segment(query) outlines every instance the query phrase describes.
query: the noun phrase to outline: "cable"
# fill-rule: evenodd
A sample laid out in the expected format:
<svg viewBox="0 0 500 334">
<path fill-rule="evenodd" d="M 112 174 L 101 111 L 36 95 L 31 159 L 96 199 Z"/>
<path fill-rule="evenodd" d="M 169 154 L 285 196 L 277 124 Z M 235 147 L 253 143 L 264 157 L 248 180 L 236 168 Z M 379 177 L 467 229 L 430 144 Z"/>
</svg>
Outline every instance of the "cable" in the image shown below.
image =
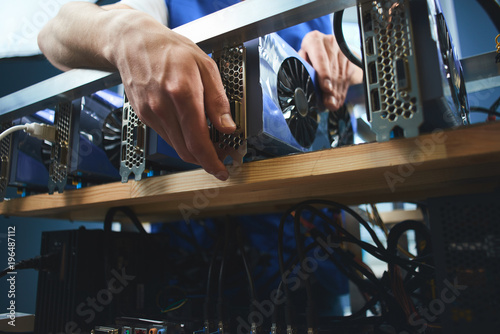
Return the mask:
<svg viewBox="0 0 500 334">
<path fill-rule="evenodd" d="M 342 21 L 344 10 L 341 10 L 334 13 L 333 26 L 334 34 L 338 44 L 340 48 L 343 53 L 348 59 L 350 61 L 355 65 L 363 69 L 363 65 L 361 60 L 352 53 L 344 38 L 342 27 Z"/>
<path fill-rule="evenodd" d="M 55 142 L 56 136 L 56 128 L 50 125 L 41 123 L 28 123 L 26 124 L 13 126 L 7 129 L 0 134 L 0 140 L 2 140 L 9 135 L 17 131 L 24 131 L 30 135 L 34 137 L 42 140 L 46 140 L 51 142 Z"/>
<path fill-rule="evenodd" d="M 217 311 L 219 318 L 219 330 L 223 326 L 225 313 L 224 306 L 224 284 L 225 264 L 228 255 L 230 244 L 231 237 L 230 232 L 230 226 L 232 226 L 231 222 L 226 217 L 226 221 L 224 225 L 225 229 L 224 245 L 223 254 L 220 265 L 218 287 L 218 292 Z"/>
<path fill-rule="evenodd" d="M 300 231 L 301 220 L 300 222 L 301 215 L 301 211 L 298 211 L 294 216 L 294 228 L 295 240 L 297 249 L 297 253 L 299 262 L 299 270 L 302 270 L 302 265 L 305 261 L 306 255 L 304 248 L 305 241 Z M 314 303 L 312 289 L 310 279 L 310 275 L 308 275 L 305 280 L 305 284 L 307 297 L 306 308 L 306 318 L 307 326 L 310 330 L 315 328 L 314 319 Z"/>
<path fill-rule="evenodd" d="M 291 297 L 291 289 L 287 285 L 289 275 L 297 269 L 301 270 L 301 262 L 313 247 L 319 247 L 343 274 L 356 285 L 365 298 L 366 302 L 362 309 L 355 312 L 354 317 L 362 317 L 368 309 L 373 311 L 378 303 L 381 314 L 380 318 L 399 329 L 407 329 L 409 325 L 405 320 L 415 309 L 415 302 L 426 300 L 414 292 L 425 285 L 425 281 L 434 276 L 430 247 L 419 253 L 414 259 L 401 258 L 398 254 L 398 238 L 410 228 L 423 237 L 426 242 L 430 246 L 430 235 L 421 222 L 412 222 L 406 221 L 397 225 L 389 232 L 387 248 L 383 246 L 370 225 L 365 221 L 353 210 L 345 205 L 325 200 L 309 200 L 297 204 L 288 209 L 281 219 L 279 228 L 278 251 L 278 257 L 282 278 L 277 291 L 285 290 L 287 328 L 292 326 Z M 375 245 L 363 241 L 346 230 L 341 222 L 337 221 L 317 206 L 339 209 L 351 214 L 356 220 L 366 228 L 372 238 Z M 349 251 L 340 247 L 344 243 L 353 243 L 389 265 L 390 270 L 380 279 L 376 277 L 371 269 Z M 293 217 L 295 237 L 297 250 L 297 257 L 289 269 L 284 266 L 284 225 L 290 216 Z M 325 230 L 329 232 L 328 237 L 314 224 L 303 218 L 305 212 L 307 216 L 313 216 L 325 223 Z M 301 225 L 307 229 L 307 233 L 314 241 L 305 247 L 304 234 L 300 229 Z M 320 317 L 324 320 L 329 319 L 334 322 L 354 319 L 343 317 Z M 311 314 L 306 309 L 306 315 L 309 328 Z M 408 273 L 403 281 L 402 268 Z M 300 265 L 296 267 L 298 261 Z"/>
<path fill-rule="evenodd" d="M 52 271 L 57 269 L 59 265 L 60 256 L 60 252 L 55 252 L 47 254 L 41 256 L 37 256 L 31 259 L 23 260 L 18 263 L 14 265 L 14 268 L 8 267 L 0 272 L 0 278 L 5 276 L 9 273 L 17 270 L 28 269 L 34 269 L 40 271 Z"/>
<path fill-rule="evenodd" d="M 214 253 L 210 262 L 208 270 L 208 275 L 207 280 L 206 291 L 205 302 L 203 308 L 204 317 L 205 325 L 207 332 L 209 331 L 210 319 L 210 307 L 211 287 L 212 273 L 216 260 L 217 256 L 217 252 L 222 242 L 221 241 L 221 237 L 219 237 L 216 242 L 214 249 Z"/>
<path fill-rule="evenodd" d="M 479 4 L 482 7 L 493 23 L 498 31 L 500 31 L 500 4 L 499 4 L 494 0 L 476 0 Z"/>
<path fill-rule="evenodd" d="M 487 115 L 492 116 L 500 117 L 500 112 L 497 111 L 500 105 L 500 96 L 490 107 L 489 109 L 487 108 L 476 106 L 472 106 L 470 107 L 470 111 L 475 112 L 479 112 L 489 114 Z M 493 120 L 495 120 L 495 117 L 493 117 L 492 121 Z M 487 119 L 490 120 L 490 118 Z"/>
<path fill-rule="evenodd" d="M 7 129 L 0 134 L 0 140 L 2 140 L 6 137 L 12 133 L 13 133 L 17 131 L 22 131 L 26 130 L 26 125 L 15 125 L 17 126 L 13 126 Z"/>
<path fill-rule="evenodd" d="M 120 211 L 124 213 L 132 222 L 141 234 L 148 234 L 142 225 L 136 214 L 128 207 L 123 206 L 121 207 L 114 207 L 109 209 L 106 214 L 104 221 L 104 231 L 110 232 L 111 231 L 111 227 L 112 221 L 116 213 L 116 212 Z"/>
<path fill-rule="evenodd" d="M 473 106 L 474 107 L 470 107 L 470 111 L 476 112 L 485 113 L 489 115 L 493 115 L 499 117 L 500 117 L 500 112 L 495 111 L 485 108 L 481 107 L 477 107 Z"/>
<path fill-rule="evenodd" d="M 249 286 L 250 304 L 250 312 L 252 312 L 254 307 L 252 302 L 256 301 L 256 299 L 255 288 L 253 280 L 244 249 L 243 244 L 243 239 L 241 229 L 241 225 L 239 225 L 237 229 L 237 233 L 238 245 L 241 255 L 245 270 Z"/>
</svg>

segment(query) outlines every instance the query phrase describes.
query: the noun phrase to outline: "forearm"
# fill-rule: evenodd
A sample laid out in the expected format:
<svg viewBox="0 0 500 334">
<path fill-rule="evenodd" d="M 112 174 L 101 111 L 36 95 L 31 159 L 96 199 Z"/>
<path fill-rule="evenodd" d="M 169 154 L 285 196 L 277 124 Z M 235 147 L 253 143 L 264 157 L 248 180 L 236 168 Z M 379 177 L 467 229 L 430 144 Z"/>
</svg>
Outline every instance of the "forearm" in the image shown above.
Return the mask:
<svg viewBox="0 0 500 334">
<path fill-rule="evenodd" d="M 118 55 L 125 48 L 128 42 L 133 43 L 136 28 L 147 29 L 149 25 L 154 29 L 167 29 L 146 14 L 132 9 L 123 9 L 118 5 L 111 5 L 108 10 L 86 2 L 70 2 L 63 6 L 57 16 L 53 19 L 43 28 L 38 37 L 38 43 L 41 50 L 53 65 L 62 70 L 67 70 L 73 68 L 92 68 L 112 71 L 117 69 Z"/>
</svg>

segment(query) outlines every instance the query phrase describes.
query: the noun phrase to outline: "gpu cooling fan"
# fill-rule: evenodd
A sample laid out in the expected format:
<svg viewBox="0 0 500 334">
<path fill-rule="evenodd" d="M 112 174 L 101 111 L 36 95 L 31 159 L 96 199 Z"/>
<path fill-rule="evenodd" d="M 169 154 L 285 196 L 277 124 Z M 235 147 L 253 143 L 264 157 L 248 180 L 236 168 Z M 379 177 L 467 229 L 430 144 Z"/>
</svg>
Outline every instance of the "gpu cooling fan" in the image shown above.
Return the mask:
<svg viewBox="0 0 500 334">
<path fill-rule="evenodd" d="M 436 4 L 438 12 L 436 16 L 438 35 L 439 44 L 441 51 L 446 76 L 451 93 L 451 101 L 448 102 L 456 106 L 464 124 L 469 124 L 468 112 L 469 108 L 466 89 L 465 88 L 465 81 L 461 65 L 455 52 L 445 19 L 437 3 Z"/>
<path fill-rule="evenodd" d="M 331 145 L 331 147 L 338 147 L 353 144 L 354 142 L 354 132 L 348 105 L 344 104 L 339 110 L 335 111 L 330 111 L 328 114 L 328 133 Z"/>
<path fill-rule="evenodd" d="M 303 63 L 297 57 L 291 57 L 284 60 L 278 72 L 278 98 L 283 115 L 294 137 L 300 145 L 306 148 L 310 147 L 314 141 L 319 121 L 315 87 L 310 75 Z"/>
<path fill-rule="evenodd" d="M 309 151 L 313 149 L 318 138 L 318 131 L 321 119 L 319 101 L 321 101 L 318 88 L 315 83 L 315 70 L 296 53 L 279 35 L 273 33 L 252 41 L 245 43 L 247 55 L 247 68 L 251 69 L 247 74 L 247 95 L 248 143 L 262 153 L 270 155 L 282 155 L 297 152 Z"/>
</svg>

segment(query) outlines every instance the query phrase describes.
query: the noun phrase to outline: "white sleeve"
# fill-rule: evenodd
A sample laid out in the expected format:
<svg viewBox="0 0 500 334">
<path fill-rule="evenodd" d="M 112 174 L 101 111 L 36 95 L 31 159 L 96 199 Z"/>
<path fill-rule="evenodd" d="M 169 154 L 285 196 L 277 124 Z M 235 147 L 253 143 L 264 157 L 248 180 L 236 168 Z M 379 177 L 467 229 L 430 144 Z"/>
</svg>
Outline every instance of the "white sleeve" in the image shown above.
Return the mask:
<svg viewBox="0 0 500 334">
<path fill-rule="evenodd" d="M 150 15 L 167 27 L 168 21 L 168 10 L 166 5 L 165 0 L 121 0 L 120 3 L 127 5 L 134 9 L 144 12 Z"/>
</svg>

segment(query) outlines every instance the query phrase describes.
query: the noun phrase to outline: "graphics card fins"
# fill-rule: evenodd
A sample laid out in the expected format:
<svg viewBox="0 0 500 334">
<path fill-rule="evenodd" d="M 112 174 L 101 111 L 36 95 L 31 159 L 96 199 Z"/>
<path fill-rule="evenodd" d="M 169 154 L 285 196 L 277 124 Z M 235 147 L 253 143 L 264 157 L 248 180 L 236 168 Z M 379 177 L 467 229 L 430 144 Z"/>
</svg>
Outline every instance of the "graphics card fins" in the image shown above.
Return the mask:
<svg viewBox="0 0 500 334">
<path fill-rule="evenodd" d="M 368 117 L 378 141 L 387 141 L 396 130 L 402 130 L 405 137 L 413 137 L 423 132 L 467 124 L 467 100 L 461 67 L 455 55 L 443 17 L 436 16 L 436 2 L 424 0 L 392 0 L 370 1 L 358 0 L 358 14 L 361 33 Z"/>
<path fill-rule="evenodd" d="M 145 170 L 146 162 L 145 153 L 146 155 L 146 135 L 147 129 L 146 125 L 141 122 L 135 113 L 126 96 L 125 95 L 122 116 L 122 126 L 120 170 L 121 182 L 126 183 L 130 175 L 133 173 L 136 181 L 140 181 Z"/>
<path fill-rule="evenodd" d="M 208 121 L 209 125 L 210 137 L 220 160 L 223 161 L 229 156 L 232 158 L 233 164 L 241 164 L 247 152 L 247 99 L 246 84 L 247 80 L 246 75 L 246 49 L 243 45 L 239 45 L 222 49 L 213 53 L 212 57 L 217 64 L 223 85 L 230 105 L 231 115 L 236 125 L 236 129 L 234 133 L 230 134 L 221 133 Z"/>
<path fill-rule="evenodd" d="M 319 93 L 315 83 L 315 71 L 309 64 L 300 58 L 296 51 L 292 48 L 277 34 L 270 34 L 244 44 L 247 48 L 247 61 L 248 67 L 254 69 L 247 74 L 248 108 L 248 131 L 249 143 L 259 150 L 272 155 L 280 155 L 298 152 L 310 151 L 317 135 L 318 125 L 320 121 Z"/>
<path fill-rule="evenodd" d="M 10 171 L 10 163 L 12 140 L 12 135 L 8 135 L 0 141 L 0 202 L 5 198 L 9 181 Z M 4 131 L 13 125 L 9 123 L 4 124 L 0 127 L 2 131 Z"/>
<path fill-rule="evenodd" d="M 48 191 L 51 195 L 56 188 L 60 194 L 62 193 L 67 183 L 68 169 L 71 159 L 72 146 L 74 142 L 75 131 L 74 130 L 74 118 L 79 111 L 79 106 L 75 105 L 71 102 L 61 102 L 56 106 L 54 124 L 57 130 L 56 135 L 56 139 L 51 148 L 51 161 L 49 167 Z"/>
<path fill-rule="evenodd" d="M 10 186 L 17 188 L 27 194 L 35 192 L 44 192 L 49 190 L 48 183 L 55 190 L 78 188 L 83 184 L 93 184 L 119 180 L 118 167 L 113 165 L 104 146 L 106 136 L 110 144 L 110 132 L 107 126 L 111 115 L 118 109 L 102 100 L 96 100 L 93 96 L 85 96 L 59 107 L 60 116 L 52 108 L 39 111 L 33 114 L 14 121 L 17 125 L 35 122 L 55 125 L 61 131 L 55 143 L 40 140 L 23 132 L 15 133 L 13 144 Z M 114 140 L 119 147 L 121 135 L 121 124 L 118 128 L 113 131 Z M 66 176 L 66 182 L 64 182 L 64 172 Z M 119 148 L 115 150 L 119 155 Z"/>
<path fill-rule="evenodd" d="M 367 88 L 366 96 L 369 115 L 368 116 L 378 141 L 385 141 L 389 139 L 394 128 L 398 127 L 404 131 L 405 137 L 413 137 L 419 134 L 419 127 L 423 123 L 422 102 L 418 93 L 418 81 L 414 46 L 411 26 L 409 1 L 403 0 L 385 0 L 381 1 L 361 1 L 358 7 L 359 11 L 363 56 L 365 81 Z"/>
</svg>

